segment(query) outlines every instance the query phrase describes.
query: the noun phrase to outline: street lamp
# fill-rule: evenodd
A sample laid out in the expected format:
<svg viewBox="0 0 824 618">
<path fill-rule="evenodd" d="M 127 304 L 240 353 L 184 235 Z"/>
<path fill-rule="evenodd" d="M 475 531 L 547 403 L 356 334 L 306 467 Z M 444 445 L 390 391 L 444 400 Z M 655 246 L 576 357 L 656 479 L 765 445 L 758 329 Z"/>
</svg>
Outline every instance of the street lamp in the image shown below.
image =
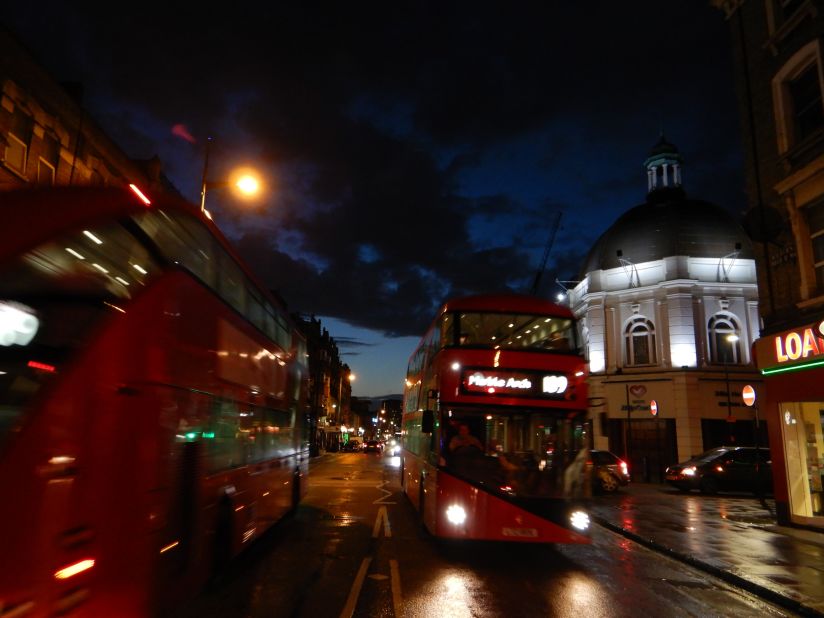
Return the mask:
<svg viewBox="0 0 824 618">
<path fill-rule="evenodd" d="M 238 196 L 246 198 L 250 198 L 258 194 L 261 189 L 261 181 L 256 171 L 251 168 L 238 168 L 231 173 L 227 181 L 210 182 L 207 180 L 208 174 L 210 148 L 213 137 L 208 137 L 207 139 L 203 171 L 201 185 L 201 212 L 209 216 L 205 208 L 207 189 L 216 188 L 230 187 L 234 188 Z"/>
</svg>

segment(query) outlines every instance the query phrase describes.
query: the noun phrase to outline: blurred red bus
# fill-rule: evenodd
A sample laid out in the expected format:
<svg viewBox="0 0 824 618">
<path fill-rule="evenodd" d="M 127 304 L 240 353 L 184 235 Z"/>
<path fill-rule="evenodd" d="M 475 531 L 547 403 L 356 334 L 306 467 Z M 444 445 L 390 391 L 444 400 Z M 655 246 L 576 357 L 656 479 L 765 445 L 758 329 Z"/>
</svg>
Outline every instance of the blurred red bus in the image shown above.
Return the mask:
<svg viewBox="0 0 824 618">
<path fill-rule="evenodd" d="M 575 319 L 567 308 L 528 295 L 486 295 L 453 299 L 445 304 L 410 359 L 404 398 L 402 470 L 403 487 L 426 528 L 437 537 L 551 543 L 589 543 L 589 516 L 576 499 L 588 495 L 587 396 L 585 359 L 579 354 Z"/>
<path fill-rule="evenodd" d="M 157 197 L 148 205 L 127 190 L 77 188 L 0 193 L 3 239 L 0 245 L 0 485 L 5 491 L 0 516 L 0 616 L 143 616 L 155 614 L 197 591 L 217 564 L 224 563 L 294 507 L 304 493 L 309 454 L 305 429 L 305 343 L 280 303 L 255 281 L 217 229 L 196 207 L 175 198 Z"/>
</svg>

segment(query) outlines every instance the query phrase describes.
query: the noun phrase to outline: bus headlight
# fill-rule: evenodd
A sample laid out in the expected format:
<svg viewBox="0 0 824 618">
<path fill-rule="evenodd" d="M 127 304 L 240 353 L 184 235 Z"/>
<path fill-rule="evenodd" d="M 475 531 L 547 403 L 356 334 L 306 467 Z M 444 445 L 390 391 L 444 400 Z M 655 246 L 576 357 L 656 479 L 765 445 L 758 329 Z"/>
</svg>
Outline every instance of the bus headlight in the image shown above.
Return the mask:
<svg viewBox="0 0 824 618">
<path fill-rule="evenodd" d="M 572 526 L 574 528 L 581 531 L 585 531 L 589 528 L 590 524 L 590 519 L 587 513 L 583 511 L 575 511 L 570 514 L 570 523 Z"/>
<path fill-rule="evenodd" d="M 463 524 L 466 520 L 467 516 L 466 512 L 464 508 L 458 505 L 452 505 L 447 508 L 446 513 L 447 520 L 451 523 L 455 525 Z"/>
</svg>

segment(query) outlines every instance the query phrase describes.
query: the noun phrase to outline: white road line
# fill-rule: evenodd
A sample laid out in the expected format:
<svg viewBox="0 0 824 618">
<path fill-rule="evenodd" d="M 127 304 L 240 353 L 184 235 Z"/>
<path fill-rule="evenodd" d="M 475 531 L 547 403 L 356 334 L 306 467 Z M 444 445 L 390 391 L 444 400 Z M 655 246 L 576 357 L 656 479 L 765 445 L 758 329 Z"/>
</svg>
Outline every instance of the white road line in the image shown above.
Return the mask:
<svg viewBox="0 0 824 618">
<path fill-rule="evenodd" d="M 401 586 L 398 566 L 398 562 L 394 559 L 389 560 L 390 567 L 391 585 L 393 608 L 395 618 L 403 618 L 403 612 L 401 592 Z"/>
<path fill-rule="evenodd" d="M 386 494 L 380 498 L 374 501 L 373 504 L 396 504 L 396 501 L 389 501 L 385 500 L 392 495 L 392 492 L 382 488 L 383 486 L 388 484 L 390 481 L 384 481 L 375 487 L 380 491 Z"/>
<path fill-rule="evenodd" d="M 372 538 L 378 538 L 380 530 L 380 525 L 383 520 L 384 526 L 384 535 L 388 538 L 392 537 L 391 528 L 386 507 L 385 506 L 381 506 L 378 511 L 373 529 Z"/>
<path fill-rule="evenodd" d="M 363 559 L 348 597 L 345 605 L 340 615 L 340 618 L 351 618 L 354 612 L 361 589 L 368 569 L 372 559 L 371 556 Z"/>
</svg>

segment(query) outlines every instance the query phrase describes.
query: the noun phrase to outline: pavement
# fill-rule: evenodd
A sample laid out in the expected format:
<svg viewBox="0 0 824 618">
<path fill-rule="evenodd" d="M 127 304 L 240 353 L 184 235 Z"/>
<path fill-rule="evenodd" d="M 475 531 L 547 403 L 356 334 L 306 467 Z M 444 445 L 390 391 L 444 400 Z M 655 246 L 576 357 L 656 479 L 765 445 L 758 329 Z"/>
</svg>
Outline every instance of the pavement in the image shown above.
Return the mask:
<svg viewBox="0 0 824 618">
<path fill-rule="evenodd" d="M 712 496 L 695 493 L 682 493 L 665 485 L 632 483 L 614 494 L 593 496 L 589 512 L 594 522 L 648 547 L 724 580 L 801 616 L 824 616 L 824 532 L 777 525 L 774 500 L 768 497 L 762 501 L 750 494 L 720 494 Z"/>
</svg>

